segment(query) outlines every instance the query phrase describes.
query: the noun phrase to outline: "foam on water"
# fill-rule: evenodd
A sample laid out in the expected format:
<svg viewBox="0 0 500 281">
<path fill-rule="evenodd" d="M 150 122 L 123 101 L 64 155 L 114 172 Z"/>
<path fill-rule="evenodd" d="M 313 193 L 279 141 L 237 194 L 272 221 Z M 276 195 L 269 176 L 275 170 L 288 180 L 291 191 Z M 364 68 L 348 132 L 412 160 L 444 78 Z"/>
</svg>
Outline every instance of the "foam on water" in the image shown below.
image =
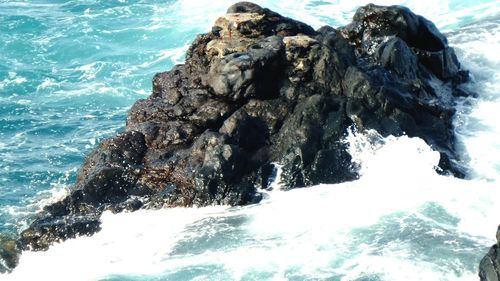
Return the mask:
<svg viewBox="0 0 500 281">
<path fill-rule="evenodd" d="M 480 95 L 478 100 L 465 100 L 461 106 L 456 122 L 457 131 L 464 146 L 465 152 L 469 159 L 469 164 L 473 172 L 472 177 L 485 179 L 496 182 L 500 181 L 500 125 L 498 121 L 500 117 L 500 83 L 500 56 L 498 50 L 500 46 L 500 15 L 478 22 L 472 26 L 459 29 L 450 34 L 450 40 L 456 49 L 465 68 L 470 69 L 475 82 L 469 86 Z"/>
<path fill-rule="evenodd" d="M 470 280 L 476 273 L 476 262 L 489 243 L 493 243 L 490 226 L 495 225 L 500 208 L 493 200 L 500 195 L 494 184 L 482 181 L 468 181 L 437 175 L 434 170 L 440 156 L 419 139 L 406 137 L 381 139 L 373 137 L 373 132 L 368 135 L 354 135 L 350 137 L 354 155 L 361 167 L 362 175 L 358 181 L 334 185 L 323 185 L 286 192 L 277 192 L 258 205 L 237 208 L 217 207 L 160 210 L 118 214 L 104 213 L 102 231 L 91 237 L 82 237 L 54 245 L 46 252 L 24 252 L 18 266 L 7 280 L 28 280 L 34 277 L 55 280 L 64 280 L 71 276 L 72 280 L 151 280 L 158 278 L 177 280 L 211 280 L 290 279 L 371 280 Z"/>
</svg>

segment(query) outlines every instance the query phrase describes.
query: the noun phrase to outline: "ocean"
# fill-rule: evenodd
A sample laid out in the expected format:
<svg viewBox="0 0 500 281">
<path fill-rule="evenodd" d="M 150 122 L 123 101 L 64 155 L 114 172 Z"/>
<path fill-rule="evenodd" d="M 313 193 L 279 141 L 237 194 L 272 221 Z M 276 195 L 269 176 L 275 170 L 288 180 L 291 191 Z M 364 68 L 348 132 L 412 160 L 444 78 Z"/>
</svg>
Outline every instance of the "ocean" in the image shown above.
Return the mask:
<svg viewBox="0 0 500 281">
<path fill-rule="evenodd" d="M 353 158 L 361 167 L 359 180 L 334 185 L 326 184 L 284 192 L 277 188 L 267 193 L 261 203 L 243 207 L 214 206 L 202 208 L 177 208 L 102 215 L 102 231 L 91 237 L 81 237 L 53 245 L 47 252 L 24 252 L 17 267 L 12 273 L 0 274 L 0 280 L 344 280 L 477 280 L 479 261 L 495 241 L 495 232 L 500 218 L 500 141 L 500 2 L 493 0 L 453 0 L 435 1 L 413 0 L 371 0 L 380 5 L 402 4 L 433 21 L 448 38 L 464 68 L 471 71 L 472 82 L 467 86 L 478 93 L 478 98 L 465 98 L 459 101 L 454 121 L 463 163 L 470 171 L 464 180 L 436 174 L 434 170 L 440 155 L 419 138 L 397 137 L 382 138 L 375 132 L 353 132 L 346 138 Z M 20 1 L 0 0 L 0 237 L 10 237 L 27 227 L 34 214 L 44 206 L 63 197 L 75 181 L 77 171 L 85 156 L 101 141 L 124 129 L 127 112 L 135 100 L 149 96 L 153 75 L 183 62 L 186 50 L 197 34 L 209 31 L 214 21 L 235 1 L 153 0 L 42 0 Z M 358 0 L 276 0 L 262 0 L 255 3 L 318 28 L 323 25 L 342 26 L 349 23 L 356 8 L 370 2 Z"/>
</svg>

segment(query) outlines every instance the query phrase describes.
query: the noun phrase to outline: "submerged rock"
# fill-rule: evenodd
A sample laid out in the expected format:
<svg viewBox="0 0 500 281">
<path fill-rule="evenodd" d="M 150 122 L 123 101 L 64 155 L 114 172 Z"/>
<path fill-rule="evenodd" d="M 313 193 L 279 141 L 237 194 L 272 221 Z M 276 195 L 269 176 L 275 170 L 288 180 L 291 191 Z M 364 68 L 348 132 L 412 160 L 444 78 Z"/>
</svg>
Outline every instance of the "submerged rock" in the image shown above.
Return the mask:
<svg viewBox="0 0 500 281">
<path fill-rule="evenodd" d="M 153 80 L 153 93 L 146 99 L 138 100 L 130 110 L 124 132 L 102 143 L 88 156 L 79 172 L 75 187 L 69 195 L 61 201 L 48 206 L 21 235 L 19 242 L 22 249 L 40 250 L 47 249 L 51 242 L 81 235 L 88 235 L 100 230 L 99 215 L 107 209 L 116 212 L 144 208 L 223 204 L 240 205 L 258 202 L 261 198 L 260 188 L 267 188 L 273 175 L 272 162 L 283 165 L 281 180 L 288 189 L 323 183 L 337 183 L 356 179 L 357 175 L 343 139 L 352 125 L 359 130 L 374 129 L 384 136 L 404 134 L 421 138 L 442 154 L 440 165 L 442 172 L 463 176 L 464 172 L 456 163 L 455 139 L 452 123 L 455 96 L 469 95 L 459 85 L 467 80 L 468 74 L 462 70 L 453 50 L 445 38 L 431 22 L 401 6 L 385 7 L 370 5 L 358 9 L 350 25 L 336 29 L 326 26 L 315 31 L 309 26 L 248 2 L 241 2 L 230 7 L 227 13 L 217 20 L 211 32 L 198 36 L 188 51 L 185 64 L 175 66 L 172 70 L 157 74 Z"/>
<path fill-rule="evenodd" d="M 499 224 L 496 235 L 497 244 L 493 245 L 483 259 L 481 260 L 479 268 L 479 273 L 480 281 L 500 281 L 500 226 Z"/>
</svg>

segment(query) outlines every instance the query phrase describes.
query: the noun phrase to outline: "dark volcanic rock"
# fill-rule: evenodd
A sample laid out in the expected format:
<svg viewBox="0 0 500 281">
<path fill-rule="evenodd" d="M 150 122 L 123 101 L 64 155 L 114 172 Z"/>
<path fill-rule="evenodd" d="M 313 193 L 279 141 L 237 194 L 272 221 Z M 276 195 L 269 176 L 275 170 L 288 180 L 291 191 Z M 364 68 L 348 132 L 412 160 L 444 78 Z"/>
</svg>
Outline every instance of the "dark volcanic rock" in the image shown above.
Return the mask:
<svg viewBox="0 0 500 281">
<path fill-rule="evenodd" d="M 10 237 L 7 235 L 1 234 L 0 237 L 0 273 L 4 273 L 10 270 L 16 266 L 19 260 L 19 251 L 20 253 L 19 243 L 14 237 Z"/>
<path fill-rule="evenodd" d="M 124 133 L 102 143 L 87 158 L 80 171 L 73 191 L 63 200 L 46 207 L 29 228 L 21 234 L 20 244 L 23 249 L 46 249 L 51 242 L 79 235 L 87 235 L 99 230 L 99 216 L 105 209 L 116 212 L 141 208 L 222 204 L 240 205 L 258 202 L 261 198 L 259 188 L 267 188 L 274 173 L 272 163 L 283 164 L 282 181 L 288 189 L 323 183 L 336 183 L 355 179 L 357 175 L 343 139 L 352 125 L 360 131 L 374 129 L 384 136 L 405 134 L 422 138 L 442 155 L 440 166 L 444 171 L 460 176 L 464 173 L 457 165 L 452 124 L 454 98 L 470 94 L 459 85 L 467 80 L 468 74 L 461 69 L 454 52 L 445 38 L 431 22 L 400 6 L 382 7 L 369 4 L 356 12 L 352 24 L 342 28 L 323 27 L 316 31 L 309 26 L 248 2 L 241 2 L 230 7 L 227 14 L 219 18 L 210 32 L 197 37 L 188 51 L 185 63 L 153 77 L 153 94 L 146 99 L 137 101 L 130 111 Z"/>
<path fill-rule="evenodd" d="M 481 281 L 499 281 L 500 279 L 500 226 L 499 224 L 496 235 L 497 240 L 497 244 L 493 245 L 483 259 L 481 260 L 479 268 L 479 276 Z"/>
</svg>

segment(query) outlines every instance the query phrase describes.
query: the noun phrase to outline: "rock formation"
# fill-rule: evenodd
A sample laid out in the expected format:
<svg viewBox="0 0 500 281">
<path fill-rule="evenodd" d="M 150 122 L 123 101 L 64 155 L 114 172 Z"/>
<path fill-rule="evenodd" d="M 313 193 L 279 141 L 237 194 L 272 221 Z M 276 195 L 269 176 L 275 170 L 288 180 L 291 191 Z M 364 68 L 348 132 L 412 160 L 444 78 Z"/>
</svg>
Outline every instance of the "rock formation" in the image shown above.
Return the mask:
<svg viewBox="0 0 500 281">
<path fill-rule="evenodd" d="M 21 235 L 19 245 L 21 249 L 44 250 L 53 242 L 81 235 L 90 235 L 100 229 L 99 216 L 105 210 L 119 211 L 178 206 L 203 206 L 215 204 L 241 205 L 259 202 L 261 195 L 259 190 L 268 188 L 274 173 L 272 162 L 283 165 L 281 180 L 288 189 L 323 183 L 337 183 L 356 179 L 357 175 L 343 139 L 351 126 L 358 130 L 375 129 L 382 135 L 406 135 L 423 139 L 441 154 L 440 171 L 463 177 L 463 169 L 456 164 L 455 139 L 452 126 L 455 97 L 471 95 L 461 85 L 468 80 L 468 73 L 461 68 L 454 51 L 433 23 L 401 6 L 385 7 L 370 5 L 359 8 L 350 25 L 336 29 L 328 26 L 315 30 L 309 26 L 248 2 L 241 2 L 230 7 L 225 15 L 219 18 L 210 32 L 197 37 L 188 51 L 185 63 L 154 77 L 151 97 L 135 102 L 130 111 L 124 132 L 101 143 L 86 159 L 79 172 L 75 186 L 66 198 L 45 208 Z"/>
<path fill-rule="evenodd" d="M 500 279 L 500 226 L 499 224 L 496 235 L 497 244 L 493 245 L 483 259 L 481 260 L 479 268 L 479 273 L 480 281 L 499 281 Z"/>
</svg>

